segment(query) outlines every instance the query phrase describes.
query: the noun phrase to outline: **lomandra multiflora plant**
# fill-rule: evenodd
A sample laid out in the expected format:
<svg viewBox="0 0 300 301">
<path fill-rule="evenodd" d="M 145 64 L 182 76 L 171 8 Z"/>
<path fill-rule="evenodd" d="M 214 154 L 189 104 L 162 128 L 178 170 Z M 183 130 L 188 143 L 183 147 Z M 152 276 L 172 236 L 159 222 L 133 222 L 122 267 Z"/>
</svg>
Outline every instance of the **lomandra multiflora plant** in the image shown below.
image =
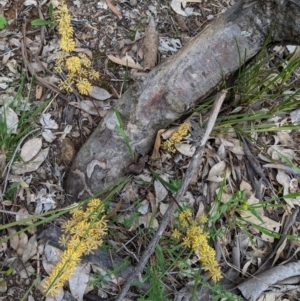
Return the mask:
<svg viewBox="0 0 300 301">
<path fill-rule="evenodd" d="M 220 268 L 215 258 L 216 254 L 214 249 L 208 245 L 209 234 L 201 227 L 206 223 L 207 219 L 205 215 L 201 215 L 198 220 L 198 223 L 192 219 L 192 212 L 190 209 L 186 209 L 179 214 L 179 226 L 180 230 L 176 229 L 172 232 L 172 237 L 176 239 L 182 239 L 182 245 L 186 247 L 191 248 L 198 256 L 200 261 L 203 265 L 204 270 L 208 272 L 214 282 L 218 281 L 222 278 Z"/>
<path fill-rule="evenodd" d="M 104 215 L 104 207 L 99 199 L 92 199 L 88 204 L 85 210 L 81 208 L 77 208 L 71 211 L 71 218 L 62 225 L 62 229 L 63 233 L 59 240 L 59 244 L 66 249 L 62 254 L 59 262 L 45 280 L 43 284 L 44 291 L 47 296 L 54 296 L 67 280 L 69 280 L 74 273 L 76 267 L 80 262 L 81 256 L 90 254 L 101 246 L 103 242 L 103 238 L 107 233 L 107 222 L 106 215 Z"/>
<path fill-rule="evenodd" d="M 175 143 L 178 143 L 182 141 L 183 137 L 185 137 L 188 133 L 190 127 L 188 123 L 182 123 L 177 130 L 172 134 L 170 138 L 169 138 L 161 144 L 161 148 L 169 152 L 174 153 L 176 152 Z"/>
<path fill-rule="evenodd" d="M 55 14 L 55 19 L 58 23 L 59 28 L 58 30 L 61 37 L 60 43 L 60 47 L 63 51 L 56 56 L 56 61 L 54 69 L 61 74 L 66 70 L 68 74 L 64 80 L 60 80 L 59 84 L 59 88 L 69 93 L 73 91 L 73 87 L 76 86 L 80 94 L 87 95 L 91 92 L 92 88 L 90 80 L 95 80 L 99 79 L 100 75 L 97 71 L 91 68 L 91 62 L 89 58 L 84 54 L 75 55 L 70 57 L 70 53 L 74 50 L 76 44 L 74 38 L 73 40 L 74 31 L 71 25 L 71 19 L 67 5 L 63 2 L 58 5 L 57 10 Z"/>
</svg>

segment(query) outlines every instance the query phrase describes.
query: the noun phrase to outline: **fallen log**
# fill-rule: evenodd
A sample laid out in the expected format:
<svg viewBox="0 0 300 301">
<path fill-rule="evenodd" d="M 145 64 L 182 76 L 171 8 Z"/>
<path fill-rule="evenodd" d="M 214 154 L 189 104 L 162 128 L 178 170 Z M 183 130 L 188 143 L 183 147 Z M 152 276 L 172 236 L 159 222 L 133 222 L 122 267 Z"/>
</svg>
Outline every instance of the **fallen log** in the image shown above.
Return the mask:
<svg viewBox="0 0 300 301">
<path fill-rule="evenodd" d="M 247 61 L 258 53 L 271 31 L 270 43 L 285 43 L 300 44 L 300 0 L 272 0 L 268 1 L 260 0 L 254 1 L 244 0 L 237 3 L 220 16 L 176 54 L 171 57 L 150 72 L 144 82 L 137 82 L 129 88 L 119 101 L 117 108 L 121 116 L 126 134 L 133 149 L 138 153 L 145 155 L 151 150 L 157 130 L 166 127 L 192 108 L 211 93 L 224 79 L 238 69 L 243 61 Z M 115 128 L 118 123 L 115 113 L 112 109 L 104 118 L 77 154 L 67 178 L 66 191 L 76 202 L 101 190 L 124 174 L 126 166 L 131 162 L 131 158 L 123 139 Z"/>
</svg>

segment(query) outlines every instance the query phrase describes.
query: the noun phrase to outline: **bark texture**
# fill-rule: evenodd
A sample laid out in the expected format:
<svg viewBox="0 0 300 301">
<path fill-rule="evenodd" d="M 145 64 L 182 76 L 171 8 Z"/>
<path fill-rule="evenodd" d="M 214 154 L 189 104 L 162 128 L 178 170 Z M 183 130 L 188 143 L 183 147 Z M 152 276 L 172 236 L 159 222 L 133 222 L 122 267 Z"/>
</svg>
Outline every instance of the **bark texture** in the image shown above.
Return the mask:
<svg viewBox="0 0 300 301">
<path fill-rule="evenodd" d="M 291 0 L 249 1 L 245 0 L 237 3 L 207 27 L 185 47 L 150 72 L 144 82 L 137 82 L 129 88 L 119 101 L 117 108 L 123 121 L 126 133 L 132 146 L 136 152 L 144 155 L 151 150 L 157 130 L 167 126 L 192 108 L 212 92 L 222 81 L 224 77 L 229 75 L 240 67 L 240 55 L 243 61 L 248 60 L 258 53 L 272 28 L 271 42 L 299 44 L 300 40 L 300 0 Z M 76 156 L 67 179 L 66 191 L 76 201 L 88 196 L 101 190 L 124 174 L 125 168 L 131 161 L 129 153 L 123 140 L 115 128 L 118 122 L 114 112 L 110 110 Z"/>
</svg>

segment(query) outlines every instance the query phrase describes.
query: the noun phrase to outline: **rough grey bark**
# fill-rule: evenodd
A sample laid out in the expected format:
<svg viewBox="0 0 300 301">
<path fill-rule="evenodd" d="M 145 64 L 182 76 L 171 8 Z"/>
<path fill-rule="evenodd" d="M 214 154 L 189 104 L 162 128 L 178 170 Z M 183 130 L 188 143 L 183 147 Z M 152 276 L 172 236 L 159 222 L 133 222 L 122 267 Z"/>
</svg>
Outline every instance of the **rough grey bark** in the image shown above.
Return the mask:
<svg viewBox="0 0 300 301">
<path fill-rule="evenodd" d="M 123 121 L 125 129 L 131 145 L 139 154 L 146 154 L 151 150 L 155 134 L 158 129 L 164 128 L 184 114 L 211 93 L 222 81 L 224 77 L 229 75 L 240 67 L 240 54 L 243 61 L 248 60 L 257 54 L 266 40 L 271 28 L 274 28 L 269 42 L 289 43 L 296 44 L 300 43 L 300 0 L 289 0 L 251 1 L 245 0 L 239 2 L 228 10 L 207 27 L 187 45 L 176 54 L 161 64 L 150 73 L 143 83 L 137 82 L 122 96 L 117 107 Z M 110 111 L 104 118 L 76 156 L 67 179 L 66 191 L 76 201 L 99 191 L 124 174 L 125 168 L 131 161 L 129 153 L 123 140 L 114 127 L 118 124 L 114 111 Z M 87 176 L 87 166 L 92 173 Z"/>
</svg>

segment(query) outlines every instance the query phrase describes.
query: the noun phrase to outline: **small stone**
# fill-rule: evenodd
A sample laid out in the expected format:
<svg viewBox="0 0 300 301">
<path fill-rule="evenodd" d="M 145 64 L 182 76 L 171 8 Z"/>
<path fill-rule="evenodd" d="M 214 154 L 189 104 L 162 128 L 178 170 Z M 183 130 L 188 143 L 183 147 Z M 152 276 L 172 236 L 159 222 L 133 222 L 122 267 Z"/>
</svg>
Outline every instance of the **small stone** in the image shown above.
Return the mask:
<svg viewBox="0 0 300 301">
<path fill-rule="evenodd" d="M 214 16 L 210 14 L 211 15 L 209 15 L 206 17 L 208 21 L 212 20 L 214 17 Z"/>
<path fill-rule="evenodd" d="M 137 0 L 130 0 L 130 5 L 134 7 L 135 6 L 137 5 Z"/>
</svg>

